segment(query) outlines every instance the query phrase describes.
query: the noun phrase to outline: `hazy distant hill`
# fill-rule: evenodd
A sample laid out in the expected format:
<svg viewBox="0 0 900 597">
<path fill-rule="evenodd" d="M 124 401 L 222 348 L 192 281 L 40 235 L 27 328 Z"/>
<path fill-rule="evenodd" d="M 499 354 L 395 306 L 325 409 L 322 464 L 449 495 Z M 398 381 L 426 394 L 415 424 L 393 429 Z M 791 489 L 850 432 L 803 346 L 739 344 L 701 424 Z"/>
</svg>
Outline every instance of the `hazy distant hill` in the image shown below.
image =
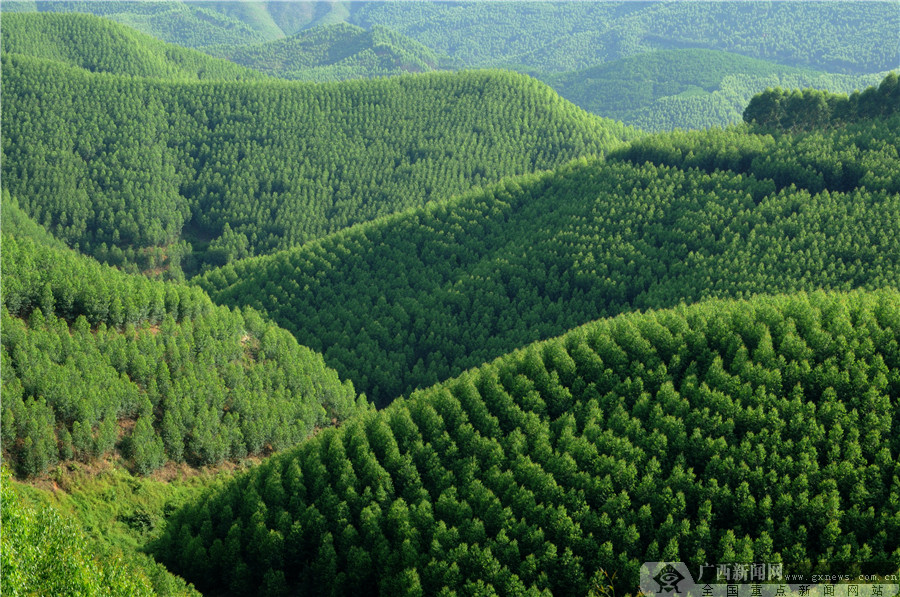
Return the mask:
<svg viewBox="0 0 900 597">
<path fill-rule="evenodd" d="M 275 76 L 314 81 L 342 80 L 448 68 L 508 68 L 535 75 L 584 108 L 651 131 L 727 125 L 738 121 L 748 98 L 769 86 L 810 87 L 845 93 L 877 82 L 877 77 L 900 65 L 900 4 L 891 1 L 810 3 L 797 1 L 694 3 L 672 2 L 224 2 L 5 2 L 3 10 L 80 11 L 93 12 L 130 25 L 165 40 L 200 49 Z"/>
<path fill-rule="evenodd" d="M 124 75 L 182 80 L 199 79 L 242 80 L 263 78 L 259 73 L 236 65 L 228 61 L 211 57 L 201 52 L 164 43 L 148 35 L 106 19 L 84 14 L 24 13 L 9 13 L 2 17 L 2 47 L 4 52 L 28 55 L 51 60 L 90 71 Z"/>
<path fill-rule="evenodd" d="M 602 63 L 658 49 L 701 48 L 721 50 L 795 66 L 808 66 L 833 72 L 864 73 L 879 72 L 897 67 L 900 47 L 900 2 L 814 2 L 791 1 L 785 2 L 457 2 L 360 2 L 347 21 L 368 28 L 378 24 L 390 27 L 470 67 L 518 65 L 550 72 L 578 70 Z"/>
<path fill-rule="evenodd" d="M 2 10 L 6 12 L 14 10 L 36 10 L 42 12 L 81 12 L 102 16 L 139 30 L 161 40 L 193 48 L 220 43 L 241 44 L 265 41 L 281 36 L 258 23 L 242 21 L 202 2 L 191 5 L 179 0 L 156 2 L 118 0 L 97 2 L 73 0 L 39 0 L 24 2 L 13 1 L 3 2 Z M 236 16 L 245 18 L 255 11 L 238 11 Z"/>
<path fill-rule="evenodd" d="M 847 93 L 879 83 L 885 74 L 845 75 L 791 67 L 720 51 L 699 49 L 657 51 L 636 55 L 579 71 L 558 74 L 534 75 L 545 81 L 565 98 L 596 114 L 615 119 L 648 131 L 723 126 L 740 122 L 743 111 L 752 96 L 770 87 L 824 89 L 832 92 Z"/>
<path fill-rule="evenodd" d="M 307 29 L 288 38 L 259 44 L 235 47 L 231 46 L 218 46 L 203 48 L 206 52 L 271 75 L 289 79 L 312 80 L 335 80 L 393 75 L 414 72 L 423 72 L 449 67 L 450 61 L 417 42 L 378 25 L 370 31 L 343 23 Z"/>
<path fill-rule="evenodd" d="M 601 63 L 659 49 L 702 48 L 721 50 L 795 66 L 808 66 L 832 72 L 867 73 L 883 71 L 898 67 L 900 4 L 890 1 L 854 2 L 731 2 L 709 3 L 661 2 L 244 2 L 70 2 L 40 0 L 24 4 L 45 11 L 89 11 L 135 27 L 161 39 L 192 47 L 226 44 L 234 46 L 277 39 L 314 26 L 344 22 L 371 30 L 378 25 L 401 33 L 469 68 L 518 65 L 547 72 L 562 72 L 584 69 Z M 3 10 L 9 10 L 19 3 L 4 2 Z"/>
</svg>

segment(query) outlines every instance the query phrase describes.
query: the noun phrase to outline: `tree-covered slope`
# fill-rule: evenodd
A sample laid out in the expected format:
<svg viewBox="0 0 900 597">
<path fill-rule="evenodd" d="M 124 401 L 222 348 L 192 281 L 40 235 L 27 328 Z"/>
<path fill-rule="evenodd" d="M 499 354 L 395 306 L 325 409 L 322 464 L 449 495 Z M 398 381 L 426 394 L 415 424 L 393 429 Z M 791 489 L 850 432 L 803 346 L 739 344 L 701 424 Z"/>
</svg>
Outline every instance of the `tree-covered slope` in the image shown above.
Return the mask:
<svg viewBox="0 0 900 597">
<path fill-rule="evenodd" d="M 705 128 L 739 123 L 749 99 L 768 88 L 813 88 L 845 93 L 879 84 L 885 74 L 843 75 L 791 67 L 725 52 L 701 49 L 680 49 L 655 51 L 617 60 L 584 70 L 558 74 L 536 75 L 554 88 L 560 95 L 587 110 L 651 132 L 676 128 Z"/>
<path fill-rule="evenodd" d="M 773 180 L 779 188 L 794 186 L 817 192 L 827 189 L 845 191 L 860 188 L 900 193 L 900 172 L 897 167 L 900 151 L 897 128 L 900 123 L 900 86 L 897 73 L 891 72 L 878 85 L 850 95 L 828 93 L 815 90 L 769 90 L 754 97 L 743 114 L 750 127 L 687 133 L 678 132 L 648 136 L 611 153 L 609 157 L 614 161 L 624 160 L 635 164 L 652 163 L 656 165 L 713 172 L 724 170 Z"/>
<path fill-rule="evenodd" d="M 261 78 L 260 73 L 240 67 L 228 61 L 210 57 L 200 52 L 167 44 L 142 33 L 109 20 L 83 14 L 29 13 L 11 13 L 3 16 L 2 39 L 3 52 L 21 54 L 52 60 L 91 71 L 142 77 L 151 77 L 180 80 L 214 79 L 223 80 L 243 80 Z"/>
<path fill-rule="evenodd" d="M 786 568 L 836 562 L 887 562 L 887 573 L 900 569 L 900 349 L 900 293 L 893 291 L 800 294 L 739 301 L 711 301 L 670 310 L 628 314 L 588 324 L 553 340 L 531 346 L 320 435 L 206 495 L 174 516 L 154 552 L 173 569 L 209 592 L 237 595 L 585 595 L 602 570 L 613 577 L 616 594 L 633 592 L 642 561 L 685 561 L 694 569 L 709 562 L 786 562 Z"/>
<path fill-rule="evenodd" d="M 425 72 L 450 67 L 450 61 L 415 41 L 379 26 L 367 31 L 359 27 L 343 23 L 309 29 L 287 38 L 254 45 L 240 46 L 221 46 L 205 48 L 206 52 L 270 75 L 288 79 L 315 81 L 338 80 L 393 75 L 414 72 Z"/>
<path fill-rule="evenodd" d="M 342 23 L 351 14 L 347 3 L 342 2 L 295 0 L 243 1 L 239 2 L 211 0 L 187 1 L 176 0 L 154 1 L 142 0 L 138 2 L 126 1 L 6 0 L 2 7 L 2 12 L 78 12 L 98 15 L 136 28 L 162 40 L 184 46 L 197 48 L 219 44 L 237 46 L 279 39 L 316 26 Z"/>
<path fill-rule="evenodd" d="M 88 11 L 125 22 L 160 38 L 204 50 L 273 75 L 302 80 L 336 80 L 432 70 L 435 64 L 468 68 L 513 68 L 550 82 L 563 96 L 597 114 L 617 118 L 648 130 L 700 128 L 737 122 L 748 98 L 768 87 L 811 87 L 846 93 L 874 82 L 874 74 L 898 67 L 900 6 L 894 1 L 809 3 L 793 1 L 740 3 L 616 2 L 584 3 L 558 2 L 434 2 L 402 3 L 224 2 L 196 2 L 89 3 L 69 2 L 6 3 L 9 9 Z M 212 40 L 208 27 L 216 30 L 219 44 Z M 773 63 L 762 69 L 753 59 Z M 701 50 L 725 52 L 719 57 Z M 662 82 L 653 72 L 663 72 Z"/>
<path fill-rule="evenodd" d="M 900 71 L 888 73 L 879 85 L 867 88 L 863 91 L 854 91 L 851 95 L 830 93 L 807 89 L 802 91 L 777 88 L 769 89 L 753 98 L 744 111 L 743 118 L 758 130 L 768 130 L 785 131 L 826 129 L 875 118 L 884 118 L 900 113 Z"/>
<path fill-rule="evenodd" d="M 603 154 L 637 133 L 619 124 L 593 116 L 557 96 L 549 87 L 527 76 L 504 72 L 433 73 L 375 80 L 325 84 L 274 81 L 177 83 L 94 74 L 30 56 L 3 55 L 3 183 L 27 213 L 68 243 L 111 263 L 145 262 L 145 270 L 190 251 L 192 246 L 174 244 L 186 239 L 194 244 L 194 266 L 289 247 L 343 227 L 451 195 L 512 175 L 555 167 L 577 156 Z"/>
<path fill-rule="evenodd" d="M 22 210 L 15 199 L 10 197 L 5 188 L 0 193 L 0 213 L 2 217 L 0 221 L 0 230 L 5 234 L 26 237 L 37 243 L 60 249 L 65 249 L 66 245 L 47 231 L 44 227 L 38 224 Z"/>
<path fill-rule="evenodd" d="M 169 460 L 198 466 L 289 447 L 307 437 L 316 427 L 329 425 L 368 408 L 364 400 L 314 353 L 298 344 L 292 336 L 253 313 L 215 306 L 200 289 L 124 274 L 80 254 L 32 239 L 27 232 L 38 225 L 8 228 L 5 220 L 2 241 L 2 457 L 22 475 L 37 475 L 61 460 L 102 458 L 116 449 L 137 473 L 151 472 Z"/>
<path fill-rule="evenodd" d="M 325 356 L 327 362 L 380 405 L 417 387 L 425 387 L 537 339 L 550 337 L 587 321 L 636 308 L 652 308 L 710 297 L 742 297 L 753 293 L 900 286 L 900 163 L 897 152 L 898 117 L 888 121 L 866 121 L 831 132 L 777 138 L 735 130 L 719 134 L 723 155 L 700 170 L 692 161 L 680 165 L 676 155 L 702 160 L 705 140 L 715 149 L 716 134 L 700 133 L 651 137 L 615 154 L 613 162 L 586 161 L 539 176 L 511 180 L 448 202 L 348 229 L 304 246 L 265 257 L 240 261 L 196 278 L 217 302 L 258 308 Z"/>
</svg>

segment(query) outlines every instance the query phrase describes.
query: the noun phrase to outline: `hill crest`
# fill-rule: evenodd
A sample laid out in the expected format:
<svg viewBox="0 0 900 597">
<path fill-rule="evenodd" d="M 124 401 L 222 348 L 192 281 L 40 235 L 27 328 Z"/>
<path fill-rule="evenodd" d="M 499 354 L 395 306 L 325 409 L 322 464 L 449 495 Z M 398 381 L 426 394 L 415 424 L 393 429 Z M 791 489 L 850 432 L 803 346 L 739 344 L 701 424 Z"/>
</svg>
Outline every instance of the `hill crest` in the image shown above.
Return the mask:
<svg viewBox="0 0 900 597">
<path fill-rule="evenodd" d="M 451 61 L 412 39 L 378 25 L 369 30 L 346 23 L 337 23 L 304 30 L 286 38 L 241 47 L 221 46 L 203 48 L 208 53 L 226 58 L 236 63 L 273 76 L 289 79 L 321 81 L 371 77 L 440 70 L 449 66 Z"/>
<path fill-rule="evenodd" d="M 248 80 L 264 78 L 262 74 L 218 58 L 211 57 L 198 51 L 165 43 L 132 28 L 101 17 L 78 13 L 3 13 L 2 46 L 4 52 L 31 56 L 58 62 L 94 73 L 99 72 L 136 77 L 149 77 L 170 80 Z"/>
</svg>

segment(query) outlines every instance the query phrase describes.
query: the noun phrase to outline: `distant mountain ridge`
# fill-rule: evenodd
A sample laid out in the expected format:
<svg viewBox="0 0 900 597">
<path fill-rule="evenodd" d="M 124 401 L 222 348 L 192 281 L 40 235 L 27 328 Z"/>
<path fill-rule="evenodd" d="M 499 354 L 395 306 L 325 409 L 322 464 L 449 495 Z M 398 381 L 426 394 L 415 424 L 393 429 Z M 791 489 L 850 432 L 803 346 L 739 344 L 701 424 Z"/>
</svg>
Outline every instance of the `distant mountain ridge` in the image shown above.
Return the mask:
<svg viewBox="0 0 900 597">
<path fill-rule="evenodd" d="M 384 76 L 447 69 L 451 64 L 450 59 L 439 55 L 422 44 L 384 27 L 376 26 L 369 31 L 353 25 L 340 23 L 332 25 L 323 25 L 297 33 L 287 38 L 263 43 L 237 47 L 227 46 L 212 46 L 204 48 L 206 52 L 270 75 L 288 79 L 319 81 Z"/>
<path fill-rule="evenodd" d="M 604 62 L 661 49 L 700 48 L 721 50 L 795 66 L 806 66 L 834 72 L 851 73 L 881 72 L 898 67 L 900 4 L 891 1 L 810 3 L 801 1 L 695 3 L 673 2 L 264 2 L 70 2 L 40 0 L 25 3 L 4 2 L 3 10 L 84 11 L 102 15 L 142 30 L 163 40 L 197 48 L 225 43 L 232 46 L 271 41 L 320 25 L 347 23 L 370 30 L 379 25 L 401 33 L 469 68 L 515 66 L 552 72 L 580 70 Z"/>
<path fill-rule="evenodd" d="M 12 0 L 3 3 L 2 10 L 5 14 L 12 11 L 33 12 L 87 13 L 101 16 L 141 31 L 163 41 L 193 48 L 220 43 L 243 44 L 265 41 L 282 36 L 257 23 L 246 23 L 205 3 L 189 4 L 180 0 L 154 1 L 136 1 L 120 0 L 96 2 L 79 0 L 35 0 L 23 1 Z"/>
<path fill-rule="evenodd" d="M 406 73 L 459 68 L 504 68 L 528 73 L 552 85 L 560 94 L 593 113 L 650 131 L 705 128 L 737 123 L 748 99 L 768 86 L 823 89 L 845 93 L 876 83 L 885 72 L 900 66 L 900 3 L 890 1 L 807 3 L 795 1 L 734 3 L 618 2 L 250 2 L 48 2 L 5 2 L 2 10 L 89 11 L 143 30 L 154 36 L 223 57 L 269 75 L 294 80 L 327 81 L 390 76 Z"/>
</svg>

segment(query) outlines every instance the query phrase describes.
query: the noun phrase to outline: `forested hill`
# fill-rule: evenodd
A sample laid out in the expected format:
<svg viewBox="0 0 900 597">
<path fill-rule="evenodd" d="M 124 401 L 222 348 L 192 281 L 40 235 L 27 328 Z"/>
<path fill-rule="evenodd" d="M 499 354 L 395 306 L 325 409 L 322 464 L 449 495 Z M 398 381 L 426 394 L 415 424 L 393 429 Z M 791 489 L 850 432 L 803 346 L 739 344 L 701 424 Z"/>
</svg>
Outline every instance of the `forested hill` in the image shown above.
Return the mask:
<svg viewBox="0 0 900 597">
<path fill-rule="evenodd" d="M 150 473 L 170 460 L 199 466 L 290 447 L 311 434 L 313 430 L 366 410 L 368 404 L 312 351 L 299 345 L 293 337 L 250 310 L 232 310 L 214 305 L 201 289 L 129 275 L 70 250 L 31 236 L 39 225 L 5 217 L 15 207 L 4 200 L 2 244 L 2 459 L 23 476 L 39 474 L 58 462 L 74 459 L 88 462 L 117 451 L 136 473 Z"/>
<path fill-rule="evenodd" d="M 893 291 L 800 294 L 731 302 L 715 301 L 594 322 L 548 342 L 534 345 L 324 433 L 220 488 L 174 515 L 154 553 L 170 567 L 211 594 L 421 595 L 582 596 L 610 581 L 615 595 L 633 592 L 643 561 L 684 561 L 694 570 L 709 562 L 785 562 L 785 573 L 798 563 L 882 561 L 900 569 L 900 351 L 900 294 Z"/>
<path fill-rule="evenodd" d="M 648 136 L 610 154 L 612 161 L 625 160 L 635 164 L 652 163 L 657 165 L 714 172 L 724 170 L 773 180 L 778 188 L 799 187 L 816 193 L 825 189 L 847 191 L 857 188 L 883 190 L 889 193 L 900 193 L 900 176 L 897 169 L 898 149 L 898 122 L 900 116 L 900 80 L 896 72 L 891 72 L 878 85 L 850 95 L 825 93 L 815 90 L 769 90 L 753 98 L 744 113 L 750 129 L 713 129 L 701 132 L 677 132 Z"/>
<path fill-rule="evenodd" d="M 648 131 L 670 130 L 677 127 L 695 129 L 741 123 L 743 111 L 752 97 L 768 88 L 780 87 L 787 89 L 817 88 L 837 93 L 848 93 L 878 84 L 885 74 L 845 75 L 787 66 L 730 53 L 704 49 L 678 49 L 656 51 L 617 60 L 583 70 L 565 73 L 533 73 L 546 82 L 565 98 L 593 113 L 618 120 Z"/>
<path fill-rule="evenodd" d="M 238 66 L 226 60 L 213 58 L 201 52 L 167 44 L 138 31 L 106 19 L 84 14 L 26 13 L 4 13 L 2 25 L 2 48 L 5 53 L 23 54 L 52 60 L 91 71 L 143 77 L 151 77 L 180 80 L 214 79 L 219 80 L 246 80 L 264 78 L 258 72 Z"/>
<path fill-rule="evenodd" d="M 412 72 L 424 72 L 448 68 L 451 64 L 450 58 L 440 55 L 419 43 L 383 27 L 377 26 L 370 31 L 354 26 L 342 23 L 306 30 L 288 38 L 264 43 L 237 47 L 227 45 L 203 48 L 205 52 L 228 59 L 236 63 L 271 75 L 289 79 L 320 81 L 394 75 Z"/>
<path fill-rule="evenodd" d="M 351 224 L 444 198 L 507 176 L 556 167 L 578 156 L 603 154 L 638 134 L 618 123 L 593 116 L 562 99 L 547 86 L 525 75 L 496 71 L 432 73 L 366 81 L 320 84 L 278 81 L 177 83 L 85 72 L 50 60 L 15 54 L 3 55 L 3 185 L 18 199 L 23 210 L 70 245 L 113 264 L 137 263 L 144 270 L 181 260 L 194 271 L 204 264 L 222 264 L 234 258 L 290 247 Z"/>
<path fill-rule="evenodd" d="M 637 308 L 651 308 L 715 297 L 742 297 L 750 294 L 833 288 L 900 286 L 900 163 L 897 156 L 899 116 L 887 121 L 868 120 L 828 132 L 776 138 L 737 131 L 651 137 L 617 153 L 614 162 L 584 161 L 542 175 L 510 180 L 455 200 L 345 230 L 307 245 L 266 257 L 239 261 L 196 279 L 219 303 L 255 306 L 295 334 L 299 341 L 325 354 L 326 361 L 381 405 L 418 387 L 425 387 L 537 339 L 550 337 L 597 318 Z M 708 141 L 712 157 L 700 151 Z M 682 170 L 677 156 L 687 156 Z M 644 164 L 649 158 L 664 165 Z"/>
</svg>

